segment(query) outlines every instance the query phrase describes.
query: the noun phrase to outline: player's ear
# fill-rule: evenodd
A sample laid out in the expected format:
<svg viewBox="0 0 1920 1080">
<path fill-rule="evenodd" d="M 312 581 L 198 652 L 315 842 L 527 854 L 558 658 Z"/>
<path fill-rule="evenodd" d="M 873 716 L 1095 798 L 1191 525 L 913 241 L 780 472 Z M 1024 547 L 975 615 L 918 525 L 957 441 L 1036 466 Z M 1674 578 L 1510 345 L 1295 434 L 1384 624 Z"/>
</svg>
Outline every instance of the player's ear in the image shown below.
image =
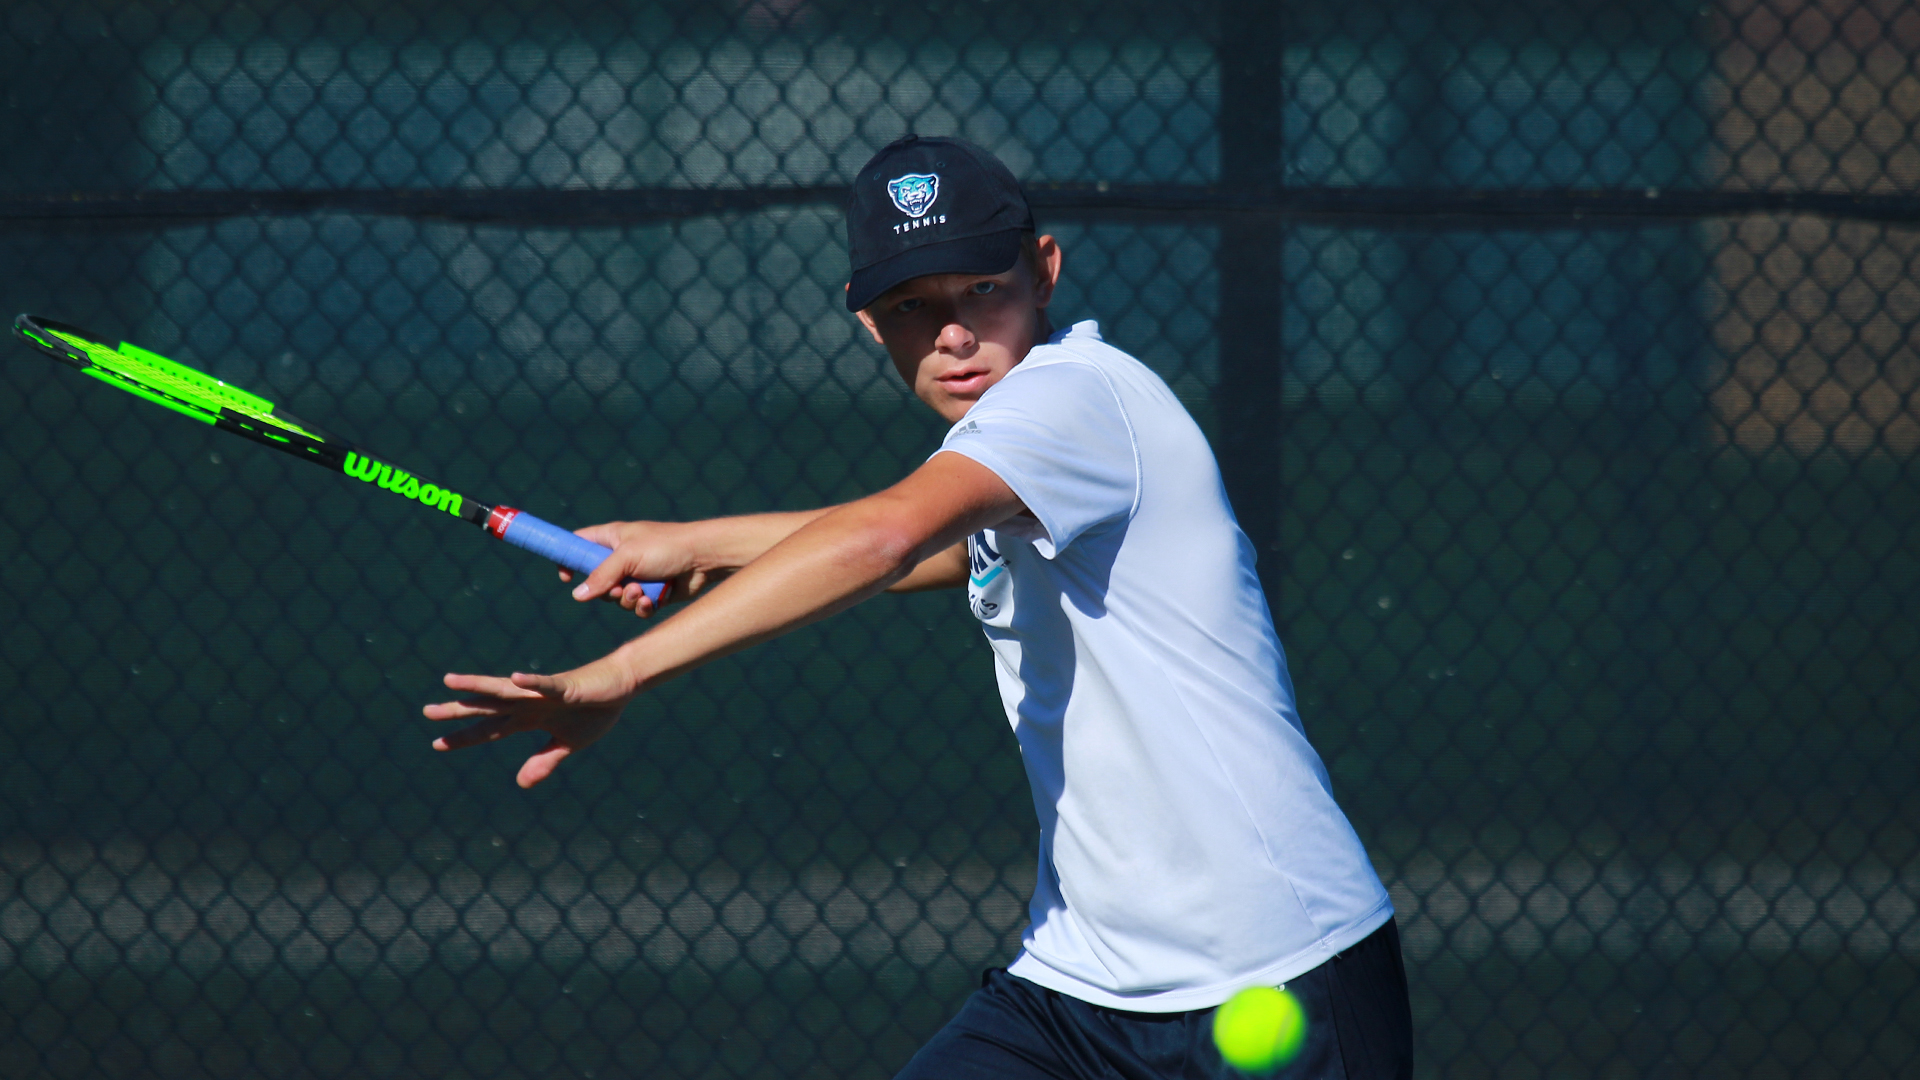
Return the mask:
<svg viewBox="0 0 1920 1080">
<path fill-rule="evenodd" d="M 855 312 L 857 318 L 868 330 L 876 343 L 885 344 L 879 332 L 875 321 L 865 308 Z M 846 287 L 850 290 L 850 284 Z"/>
<path fill-rule="evenodd" d="M 1050 302 L 1063 266 L 1063 250 L 1051 234 L 1038 237 L 1034 242 L 1034 257 L 1031 261 L 1035 282 L 1036 307 L 1045 308 Z"/>
</svg>

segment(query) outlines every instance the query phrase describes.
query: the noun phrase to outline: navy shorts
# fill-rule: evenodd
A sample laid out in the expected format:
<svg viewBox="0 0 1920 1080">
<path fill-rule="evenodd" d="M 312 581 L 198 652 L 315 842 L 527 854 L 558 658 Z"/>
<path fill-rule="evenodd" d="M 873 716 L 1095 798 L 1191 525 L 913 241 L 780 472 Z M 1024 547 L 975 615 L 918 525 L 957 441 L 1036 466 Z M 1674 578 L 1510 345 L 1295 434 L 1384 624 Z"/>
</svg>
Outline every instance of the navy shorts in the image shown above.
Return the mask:
<svg viewBox="0 0 1920 1080">
<path fill-rule="evenodd" d="M 959 1012 L 897 1075 L 896 1080 L 1227 1080 L 1244 1075 L 1223 1064 L 1211 1037 L 1214 1009 L 1175 1013 L 1137 1013 L 1096 1006 L 993 969 Z M 1286 985 L 1302 1004 L 1309 1024 L 1307 1042 L 1297 1058 L 1271 1076 L 1279 1080 L 1406 1080 L 1412 1073 L 1412 1028 L 1408 993 L 1396 926 L 1391 920 L 1361 942 Z"/>
</svg>

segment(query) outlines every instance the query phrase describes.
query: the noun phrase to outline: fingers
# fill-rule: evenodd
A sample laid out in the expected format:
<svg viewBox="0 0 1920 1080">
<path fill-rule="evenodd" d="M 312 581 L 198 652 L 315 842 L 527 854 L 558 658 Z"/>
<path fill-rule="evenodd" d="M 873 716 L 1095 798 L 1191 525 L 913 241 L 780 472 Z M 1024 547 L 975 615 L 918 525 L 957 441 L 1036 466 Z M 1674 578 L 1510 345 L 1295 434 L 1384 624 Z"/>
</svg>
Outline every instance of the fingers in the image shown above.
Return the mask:
<svg viewBox="0 0 1920 1080">
<path fill-rule="evenodd" d="M 558 676 L 516 672 L 508 679 L 515 689 L 528 693 L 532 696 L 565 701 L 567 683 Z"/>
<path fill-rule="evenodd" d="M 654 614 L 672 590 L 670 585 L 664 587 L 660 602 L 649 599 L 642 584 L 634 581 L 622 581 L 616 583 L 600 596 L 602 600 L 613 603 L 644 618 Z M 583 583 L 572 593 L 577 600 L 589 600 L 595 597 L 587 581 Z"/>
<path fill-rule="evenodd" d="M 545 746 L 527 760 L 518 773 L 517 784 L 527 789 L 545 780 L 566 756 L 597 741 L 613 727 L 638 688 L 629 670 L 615 658 L 607 657 L 578 669 L 554 675 L 517 672 L 507 677 L 449 674 L 442 680 L 448 688 L 466 692 L 469 697 L 427 705 L 422 712 L 429 720 L 473 720 L 468 726 L 433 740 L 433 749 L 440 751 L 458 750 L 498 740 L 523 731 L 542 730 L 551 736 Z"/>
<path fill-rule="evenodd" d="M 668 603 L 696 597 L 711 580 L 707 571 L 697 569 L 674 577 L 662 583 L 659 597 L 655 600 L 648 597 L 642 584 L 637 582 L 626 582 L 606 594 L 605 599 L 618 603 L 624 608 L 643 618 L 648 618 L 662 610 Z"/>
<path fill-rule="evenodd" d="M 693 600 L 703 592 L 731 576 L 735 571 L 731 569 L 696 569 L 675 579 L 673 593 L 677 596 L 687 601 Z"/>
<path fill-rule="evenodd" d="M 576 600 L 588 600 L 604 594 L 627 576 L 626 561 L 616 556 L 609 558 L 591 573 L 586 575 L 572 593 Z M 589 526 L 575 530 L 575 534 L 617 552 L 622 542 L 622 523 L 616 522 Z M 572 580 L 571 576 L 563 573 L 563 580 Z"/>
<path fill-rule="evenodd" d="M 575 534 L 612 549 L 613 554 L 590 573 L 581 576 L 572 593 L 575 600 L 608 599 L 644 617 L 652 615 L 659 605 L 645 596 L 638 583 L 642 579 L 652 581 L 675 572 L 659 570 L 662 559 L 675 559 L 673 545 L 663 543 L 653 526 L 644 523 L 615 522 L 581 528 Z M 562 573 L 563 580 L 573 582 L 574 574 Z"/>
<path fill-rule="evenodd" d="M 571 594 L 574 599 L 583 601 L 593 599 L 606 594 L 618 585 L 626 576 L 622 563 L 617 554 L 606 560 L 575 587 Z"/>
<path fill-rule="evenodd" d="M 498 701 L 489 699 L 469 699 L 439 703 L 426 705 L 422 711 L 427 718 L 434 721 L 457 720 L 504 715 Z"/>
<path fill-rule="evenodd" d="M 494 741 L 524 729 L 527 725 L 522 718 L 515 716 L 496 716 L 436 739 L 431 746 L 437 751 L 450 751 Z"/>
<path fill-rule="evenodd" d="M 529 789 L 548 778 L 563 760 L 572 753 L 572 749 L 553 738 L 542 750 L 530 756 L 522 766 L 516 777 L 516 782 L 522 789 Z"/>
<path fill-rule="evenodd" d="M 650 617 L 658 610 L 658 605 L 652 600 L 648 598 L 641 583 L 628 581 L 607 593 L 607 599 L 617 602 L 621 607 L 643 618 Z M 666 594 L 663 590 L 661 602 L 664 602 Z"/>
<path fill-rule="evenodd" d="M 656 609 L 655 603 L 647 598 L 640 584 L 628 581 L 619 583 L 609 589 L 600 598 L 617 604 L 644 617 L 650 616 Z M 575 572 L 568 568 L 558 567 L 558 576 L 563 583 L 574 582 Z M 590 590 L 584 593 L 575 591 L 575 598 L 583 601 L 595 598 Z M 588 589 L 587 583 L 584 579 L 578 589 Z M 666 598 L 663 592 L 662 601 Z"/>
<path fill-rule="evenodd" d="M 478 696 L 426 705 L 422 710 L 423 716 L 434 721 L 478 719 L 479 723 L 435 740 L 433 747 L 439 750 L 458 749 L 499 738 L 530 726 L 533 721 L 527 704 L 552 700 L 536 686 L 552 684 L 551 678 L 527 687 L 510 678 L 457 674 L 447 674 L 442 681 L 450 689 L 467 692 Z M 546 679 L 535 675 L 534 680 Z"/>
<path fill-rule="evenodd" d="M 450 673 L 443 677 L 443 684 L 449 689 L 492 697 L 507 699 L 526 698 L 538 695 L 519 685 L 511 678 Z"/>
<path fill-rule="evenodd" d="M 613 550 L 618 547 L 622 538 L 621 521 L 592 525 L 575 530 L 575 534 Z"/>
</svg>

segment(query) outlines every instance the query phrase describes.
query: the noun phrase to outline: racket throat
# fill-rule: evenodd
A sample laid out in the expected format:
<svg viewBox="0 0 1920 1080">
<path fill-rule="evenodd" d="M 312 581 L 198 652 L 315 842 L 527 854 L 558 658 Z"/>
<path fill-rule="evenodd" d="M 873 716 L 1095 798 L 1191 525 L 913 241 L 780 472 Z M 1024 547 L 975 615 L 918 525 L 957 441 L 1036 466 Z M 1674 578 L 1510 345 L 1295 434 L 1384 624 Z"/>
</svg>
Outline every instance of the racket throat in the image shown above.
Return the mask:
<svg viewBox="0 0 1920 1080">
<path fill-rule="evenodd" d="M 507 531 L 512 522 L 521 512 L 517 509 L 505 506 L 497 506 L 490 509 L 484 522 L 485 529 L 498 539 L 505 540 Z"/>
</svg>

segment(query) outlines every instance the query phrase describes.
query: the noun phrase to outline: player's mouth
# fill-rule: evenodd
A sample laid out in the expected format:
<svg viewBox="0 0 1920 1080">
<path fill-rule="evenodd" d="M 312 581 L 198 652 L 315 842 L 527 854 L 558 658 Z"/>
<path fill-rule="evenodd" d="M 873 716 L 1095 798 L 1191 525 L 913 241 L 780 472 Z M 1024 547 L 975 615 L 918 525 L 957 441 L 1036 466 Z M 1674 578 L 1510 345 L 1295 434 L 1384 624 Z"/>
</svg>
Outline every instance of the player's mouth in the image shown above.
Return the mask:
<svg viewBox="0 0 1920 1080">
<path fill-rule="evenodd" d="M 956 396 L 968 396 L 983 392 L 986 387 L 989 371 L 984 368 L 968 368 L 938 376 L 936 381 L 946 393 Z"/>
</svg>

